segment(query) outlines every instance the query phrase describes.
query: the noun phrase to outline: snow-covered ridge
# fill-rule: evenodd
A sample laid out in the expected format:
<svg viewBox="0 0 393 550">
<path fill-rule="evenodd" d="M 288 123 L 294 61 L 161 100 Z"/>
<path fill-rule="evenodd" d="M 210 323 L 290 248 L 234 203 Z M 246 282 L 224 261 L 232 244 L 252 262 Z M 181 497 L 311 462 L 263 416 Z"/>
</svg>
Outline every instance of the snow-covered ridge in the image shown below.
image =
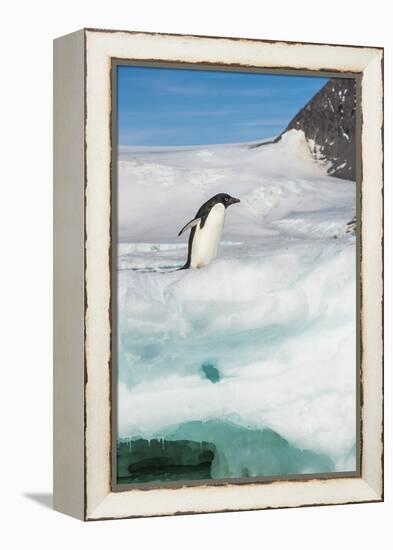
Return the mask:
<svg viewBox="0 0 393 550">
<path fill-rule="evenodd" d="M 257 140 L 235 143 L 193 145 L 181 146 L 136 146 L 120 145 L 118 148 L 118 158 L 120 160 L 130 154 L 134 156 L 162 154 L 170 154 L 182 152 L 196 152 L 200 153 L 206 150 L 211 151 L 218 149 L 220 150 L 230 148 L 248 148 L 258 144 L 269 142 L 275 139 L 275 136 L 264 140 Z"/>
<path fill-rule="evenodd" d="M 241 198 L 241 203 L 228 212 L 225 228 L 224 240 L 236 242 L 240 240 L 271 235 L 277 235 L 281 232 L 275 222 L 285 219 L 296 219 L 297 231 L 300 227 L 299 218 L 306 220 L 309 214 L 314 216 L 314 234 L 334 236 L 335 231 L 354 216 L 354 188 L 353 183 L 327 177 L 326 169 L 313 158 L 303 132 L 292 130 L 285 134 L 279 142 L 252 149 L 241 147 L 204 148 L 151 154 L 143 157 L 125 152 L 118 163 L 119 183 L 118 205 L 120 242 L 139 242 L 172 243 L 186 242 L 187 234 L 180 239 L 176 236 L 181 227 L 191 219 L 201 204 L 216 193 L 224 191 Z M 323 224 L 317 229 L 314 212 L 325 210 L 325 216 L 321 217 Z M 330 219 L 328 232 L 325 221 Z"/>
</svg>

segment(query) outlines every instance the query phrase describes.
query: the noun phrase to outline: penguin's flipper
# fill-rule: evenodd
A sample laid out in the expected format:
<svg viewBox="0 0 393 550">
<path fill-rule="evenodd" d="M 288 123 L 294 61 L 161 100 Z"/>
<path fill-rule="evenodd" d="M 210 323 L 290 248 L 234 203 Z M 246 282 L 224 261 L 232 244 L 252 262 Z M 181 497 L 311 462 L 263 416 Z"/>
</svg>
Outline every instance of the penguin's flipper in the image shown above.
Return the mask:
<svg viewBox="0 0 393 550">
<path fill-rule="evenodd" d="M 178 236 L 179 236 L 188 229 L 190 229 L 196 226 L 201 220 L 201 218 L 196 218 L 192 220 L 185 225 L 178 234 Z"/>
</svg>

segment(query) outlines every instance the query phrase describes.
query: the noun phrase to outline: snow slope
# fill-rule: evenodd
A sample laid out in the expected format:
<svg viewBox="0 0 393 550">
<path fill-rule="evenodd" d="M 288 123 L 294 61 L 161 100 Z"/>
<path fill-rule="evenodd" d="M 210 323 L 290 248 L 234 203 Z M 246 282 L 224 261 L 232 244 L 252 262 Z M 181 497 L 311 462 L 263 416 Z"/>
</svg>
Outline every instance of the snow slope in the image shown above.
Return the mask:
<svg viewBox="0 0 393 550">
<path fill-rule="evenodd" d="M 356 417 L 356 270 L 355 238 L 345 232 L 345 225 L 355 214 L 355 183 L 328 177 L 324 166 L 314 162 L 303 133 L 292 129 L 277 143 L 253 149 L 243 145 L 168 151 L 122 149 L 119 160 L 119 243 L 118 247 L 119 375 L 119 439 L 152 438 L 186 438 L 214 442 L 219 450 L 214 462 L 214 477 L 308 472 L 355 469 Z M 193 216 L 202 203 L 217 192 L 227 192 L 242 199 L 240 204 L 229 207 L 218 260 L 202 270 L 175 271 L 186 260 L 188 235 L 177 238 L 178 230 Z M 271 429 L 295 449 L 313 452 L 320 460 L 298 460 L 276 469 L 261 456 L 261 442 L 254 433 L 265 434 Z M 208 372 L 218 372 L 216 379 L 209 377 Z"/>
</svg>

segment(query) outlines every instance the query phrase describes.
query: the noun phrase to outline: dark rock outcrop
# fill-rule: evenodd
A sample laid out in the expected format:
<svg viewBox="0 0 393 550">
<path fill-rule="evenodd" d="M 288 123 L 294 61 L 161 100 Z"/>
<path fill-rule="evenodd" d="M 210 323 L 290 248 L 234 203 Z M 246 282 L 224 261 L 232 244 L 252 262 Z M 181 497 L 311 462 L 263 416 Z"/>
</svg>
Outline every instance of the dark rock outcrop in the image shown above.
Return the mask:
<svg viewBox="0 0 393 550">
<path fill-rule="evenodd" d="M 355 216 L 346 224 L 345 233 L 352 235 L 356 235 L 356 231 L 357 227 L 356 222 L 356 216 Z"/>
<path fill-rule="evenodd" d="M 311 152 L 316 160 L 326 163 L 328 174 L 335 177 L 349 180 L 356 181 L 356 80 L 351 78 L 332 78 L 326 84 L 297 114 L 289 123 L 287 127 L 274 142 L 278 142 L 284 133 L 294 129 L 303 131 L 310 147 Z"/>
<path fill-rule="evenodd" d="M 343 179 L 356 181 L 356 80 L 349 78 L 332 78 L 292 120 L 284 132 L 294 129 L 303 131 L 315 159 L 329 162 L 328 174 Z"/>
</svg>

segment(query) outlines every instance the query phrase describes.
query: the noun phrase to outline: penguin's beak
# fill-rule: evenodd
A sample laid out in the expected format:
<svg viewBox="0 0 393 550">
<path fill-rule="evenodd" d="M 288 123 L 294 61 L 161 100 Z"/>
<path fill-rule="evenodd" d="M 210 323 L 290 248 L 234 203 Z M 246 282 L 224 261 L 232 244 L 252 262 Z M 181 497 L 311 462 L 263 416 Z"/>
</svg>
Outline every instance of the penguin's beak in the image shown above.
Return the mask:
<svg viewBox="0 0 393 550">
<path fill-rule="evenodd" d="M 241 202 L 240 201 L 240 199 L 232 197 L 231 197 L 229 201 L 229 205 L 237 203 Z"/>
</svg>

